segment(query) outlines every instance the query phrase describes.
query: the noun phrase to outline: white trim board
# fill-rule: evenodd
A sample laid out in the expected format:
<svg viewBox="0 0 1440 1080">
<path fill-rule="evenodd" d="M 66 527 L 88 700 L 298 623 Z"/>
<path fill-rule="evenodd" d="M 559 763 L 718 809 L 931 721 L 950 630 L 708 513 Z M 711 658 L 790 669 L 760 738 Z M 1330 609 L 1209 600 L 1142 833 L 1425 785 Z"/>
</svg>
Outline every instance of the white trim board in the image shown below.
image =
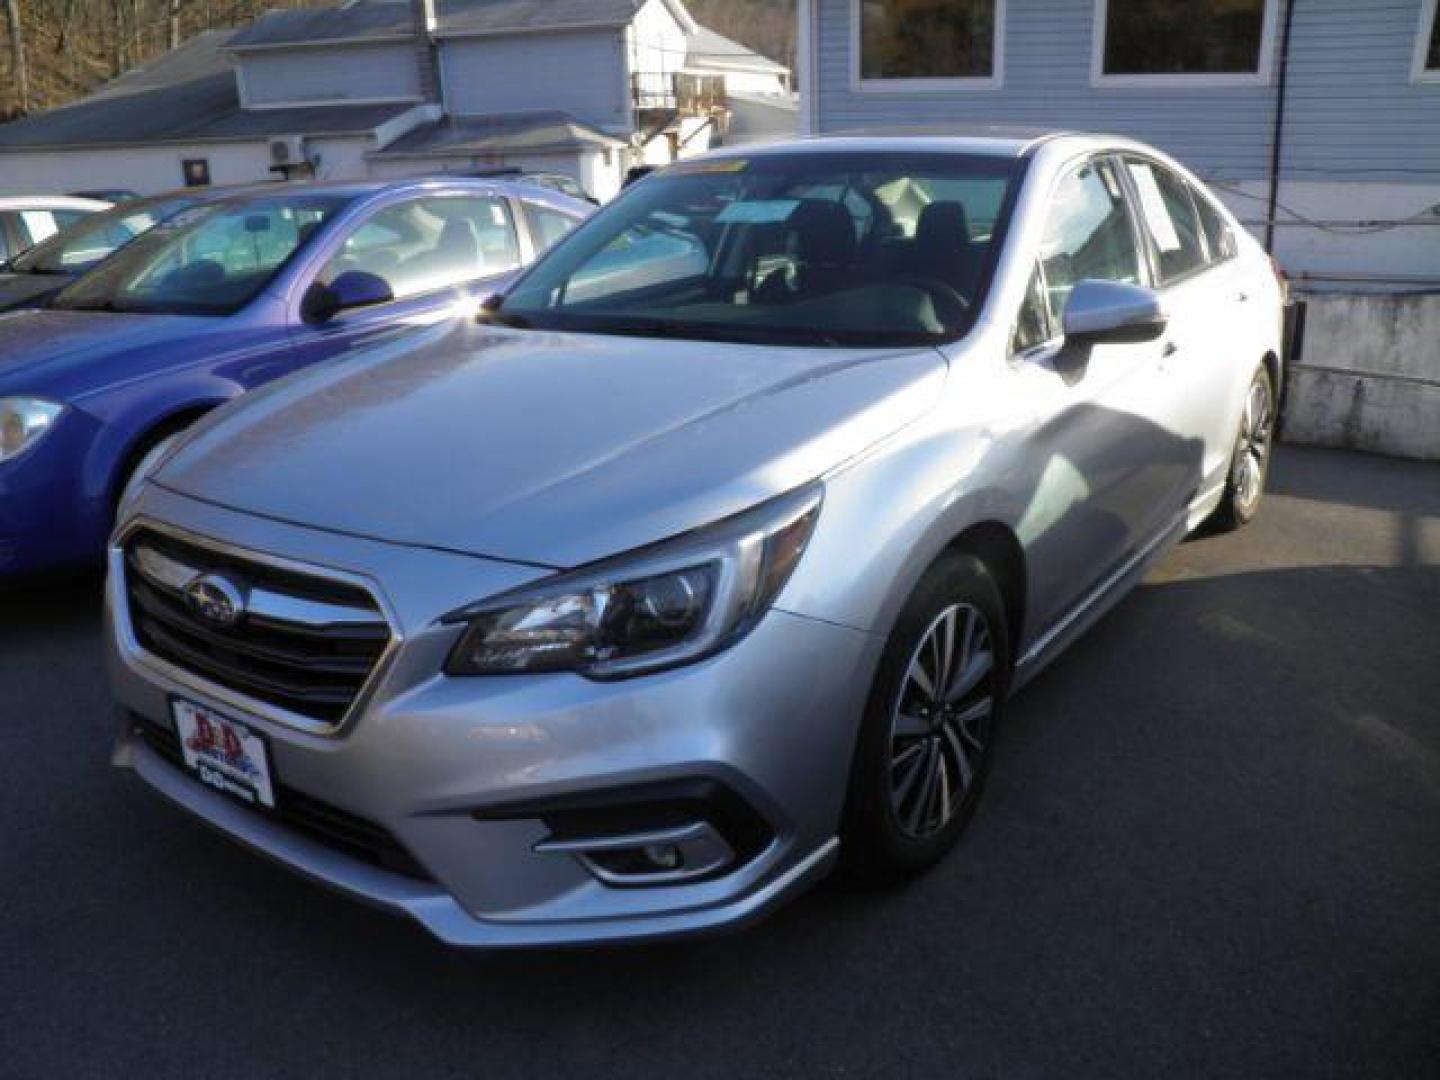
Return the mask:
<svg viewBox="0 0 1440 1080">
<path fill-rule="evenodd" d="M 1434 33 L 1437 16 L 1437 0 L 1422 0 L 1419 23 L 1413 57 L 1411 73 L 1411 81 L 1415 83 L 1440 83 L 1440 68 L 1426 68 L 1426 62 L 1431 35 Z"/>
</svg>

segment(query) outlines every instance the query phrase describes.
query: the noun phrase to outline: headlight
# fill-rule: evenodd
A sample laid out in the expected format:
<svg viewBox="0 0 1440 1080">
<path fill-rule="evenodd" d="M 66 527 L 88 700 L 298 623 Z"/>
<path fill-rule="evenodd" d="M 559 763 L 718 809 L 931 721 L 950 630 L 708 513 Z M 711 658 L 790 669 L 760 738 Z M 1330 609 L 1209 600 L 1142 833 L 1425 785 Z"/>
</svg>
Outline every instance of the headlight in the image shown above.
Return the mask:
<svg viewBox="0 0 1440 1080">
<path fill-rule="evenodd" d="M 0 463 L 16 457 L 40 439 L 52 426 L 65 407 L 59 403 L 37 398 L 0 398 Z"/>
<path fill-rule="evenodd" d="M 445 673 L 456 676 L 573 671 L 595 678 L 624 677 L 691 662 L 729 646 L 750 630 L 771 605 L 801 557 L 818 518 L 822 492 L 817 483 L 700 530 L 501 595 L 454 613 L 445 621 L 469 623 L 448 661 Z"/>
</svg>

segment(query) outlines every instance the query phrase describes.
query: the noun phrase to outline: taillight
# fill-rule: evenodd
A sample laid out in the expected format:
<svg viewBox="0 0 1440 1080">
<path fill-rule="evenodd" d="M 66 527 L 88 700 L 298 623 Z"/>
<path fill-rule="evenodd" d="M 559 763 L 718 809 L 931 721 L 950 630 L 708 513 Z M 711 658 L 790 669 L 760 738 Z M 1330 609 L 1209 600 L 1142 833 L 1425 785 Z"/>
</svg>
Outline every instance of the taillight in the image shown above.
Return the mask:
<svg viewBox="0 0 1440 1080">
<path fill-rule="evenodd" d="M 1288 279 L 1278 259 L 1272 254 L 1270 258 L 1271 267 L 1278 285 L 1282 302 L 1289 304 L 1289 286 Z"/>
</svg>

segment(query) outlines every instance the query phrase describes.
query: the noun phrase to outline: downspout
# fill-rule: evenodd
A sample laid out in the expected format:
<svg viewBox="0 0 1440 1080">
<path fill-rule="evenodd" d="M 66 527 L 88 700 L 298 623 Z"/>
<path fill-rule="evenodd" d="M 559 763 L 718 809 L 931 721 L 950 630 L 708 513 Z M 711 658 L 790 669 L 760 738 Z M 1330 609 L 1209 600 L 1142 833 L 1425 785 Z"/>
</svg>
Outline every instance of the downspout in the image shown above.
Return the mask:
<svg viewBox="0 0 1440 1080">
<path fill-rule="evenodd" d="M 1285 8 L 1280 41 L 1277 82 L 1277 97 L 1272 130 L 1265 240 L 1266 253 L 1273 253 L 1275 228 L 1282 161 L 1282 154 L 1287 93 L 1289 57 L 1294 10 L 1298 0 L 1285 0 Z"/>
<path fill-rule="evenodd" d="M 797 24 L 797 46 L 795 72 L 800 98 L 799 133 L 802 137 L 816 134 L 818 127 L 818 75 L 817 68 L 814 0 L 797 0 L 796 6 Z"/>
<path fill-rule="evenodd" d="M 438 21 L 436 0 L 411 0 L 412 26 L 413 40 L 419 76 L 419 87 L 424 104 L 445 105 L 442 92 L 437 39 Z"/>
</svg>

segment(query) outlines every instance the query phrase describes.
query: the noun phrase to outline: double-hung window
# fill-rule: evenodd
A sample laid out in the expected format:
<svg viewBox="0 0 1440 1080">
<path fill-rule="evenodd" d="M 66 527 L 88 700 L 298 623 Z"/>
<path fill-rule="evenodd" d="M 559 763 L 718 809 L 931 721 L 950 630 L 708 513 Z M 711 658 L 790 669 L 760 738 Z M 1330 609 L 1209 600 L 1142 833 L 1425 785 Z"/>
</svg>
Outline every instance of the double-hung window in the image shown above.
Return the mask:
<svg viewBox="0 0 1440 1080">
<path fill-rule="evenodd" d="M 1440 13 L 1436 13 L 1440 5 L 1436 0 L 1422 0 L 1420 24 L 1415 49 L 1412 77 L 1415 82 L 1440 82 Z"/>
<path fill-rule="evenodd" d="M 851 0 L 854 66 L 853 77 L 858 88 L 866 90 L 915 89 L 931 84 L 948 89 L 968 86 L 993 86 L 1001 82 L 1004 0 Z"/>
<path fill-rule="evenodd" d="M 1264 82 L 1269 80 L 1276 18 L 1280 0 L 1096 0 L 1092 80 L 1098 85 L 1220 85 Z"/>
</svg>

